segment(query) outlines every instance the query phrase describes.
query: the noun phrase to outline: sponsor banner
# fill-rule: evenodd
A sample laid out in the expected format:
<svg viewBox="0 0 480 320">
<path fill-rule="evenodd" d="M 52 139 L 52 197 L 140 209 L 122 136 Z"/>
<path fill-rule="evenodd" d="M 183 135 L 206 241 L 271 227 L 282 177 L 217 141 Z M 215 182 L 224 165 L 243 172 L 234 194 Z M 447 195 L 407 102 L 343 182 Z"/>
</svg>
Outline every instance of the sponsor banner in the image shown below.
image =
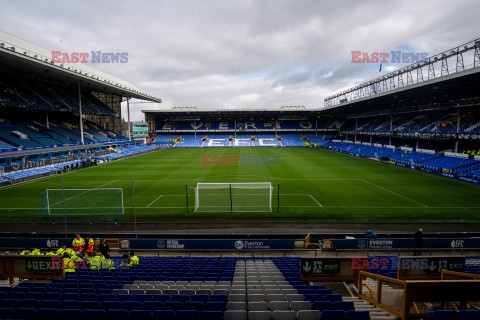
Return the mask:
<svg viewBox="0 0 480 320">
<path fill-rule="evenodd" d="M 36 248 L 41 249 L 48 248 L 57 249 L 64 245 L 71 248 L 72 243 L 72 239 L 58 238 L 0 238 L 0 247 L 7 249 L 19 248 L 17 249 Z"/>
<path fill-rule="evenodd" d="M 412 236 L 412 238 L 399 238 L 385 239 L 381 238 L 369 239 L 333 239 L 333 248 L 337 250 L 381 250 L 404 249 L 413 249 L 417 248 L 415 243 Z M 442 238 L 438 239 L 424 239 L 420 248 L 437 249 L 475 249 L 480 248 L 480 238 Z"/>
<path fill-rule="evenodd" d="M 150 249 L 173 250 L 200 250 L 204 249 L 221 250 L 267 250 L 276 249 L 280 250 L 287 249 L 294 249 L 294 240 L 241 240 L 219 239 L 186 239 L 182 240 L 164 239 L 130 239 L 130 249 Z"/>
</svg>

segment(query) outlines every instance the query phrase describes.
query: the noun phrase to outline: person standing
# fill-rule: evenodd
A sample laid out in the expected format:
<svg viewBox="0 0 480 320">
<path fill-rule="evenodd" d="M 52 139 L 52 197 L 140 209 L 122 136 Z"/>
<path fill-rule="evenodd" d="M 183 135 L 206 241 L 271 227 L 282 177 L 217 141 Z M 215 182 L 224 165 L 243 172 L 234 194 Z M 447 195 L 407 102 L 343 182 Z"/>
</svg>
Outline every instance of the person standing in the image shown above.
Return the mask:
<svg viewBox="0 0 480 320">
<path fill-rule="evenodd" d="M 84 248 L 85 243 L 84 239 L 79 235 L 81 234 L 76 234 L 76 236 L 74 240 L 72 242 L 72 247 L 74 248 L 75 252 L 82 251 L 83 251 L 83 246 Z"/>
<path fill-rule="evenodd" d="M 89 257 L 91 257 L 93 252 L 94 246 L 94 241 L 90 235 L 87 238 L 86 247 L 86 251 Z"/>
<path fill-rule="evenodd" d="M 110 255 L 110 249 L 108 244 L 105 239 L 102 239 L 98 247 L 99 250 L 103 256 Z"/>
<path fill-rule="evenodd" d="M 417 230 L 414 235 L 414 240 L 417 250 L 415 250 L 414 252 L 414 256 L 422 255 L 421 254 L 420 250 L 418 250 L 420 248 L 423 241 L 423 229 L 421 228 Z"/>
</svg>

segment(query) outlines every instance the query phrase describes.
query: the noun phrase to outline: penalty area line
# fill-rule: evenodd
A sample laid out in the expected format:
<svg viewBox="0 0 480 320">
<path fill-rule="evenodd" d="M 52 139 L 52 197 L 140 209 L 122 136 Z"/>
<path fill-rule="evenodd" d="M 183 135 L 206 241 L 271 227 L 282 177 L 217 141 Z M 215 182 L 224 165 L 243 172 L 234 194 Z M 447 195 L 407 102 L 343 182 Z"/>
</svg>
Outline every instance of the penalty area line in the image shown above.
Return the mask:
<svg viewBox="0 0 480 320">
<path fill-rule="evenodd" d="M 164 195 L 161 195 L 159 196 L 148 205 L 147 204 L 147 208 L 148 208 L 154 203 L 162 197 Z"/>
<path fill-rule="evenodd" d="M 310 193 L 309 196 L 319 205 L 317 206 L 323 207 Z"/>
</svg>

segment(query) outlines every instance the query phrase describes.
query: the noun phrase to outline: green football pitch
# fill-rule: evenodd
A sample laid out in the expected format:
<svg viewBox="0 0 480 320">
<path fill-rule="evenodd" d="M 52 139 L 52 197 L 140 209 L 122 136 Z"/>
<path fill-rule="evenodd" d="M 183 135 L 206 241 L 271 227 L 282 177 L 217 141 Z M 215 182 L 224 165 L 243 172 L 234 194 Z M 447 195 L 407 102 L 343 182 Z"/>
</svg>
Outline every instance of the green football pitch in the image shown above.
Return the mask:
<svg viewBox="0 0 480 320">
<path fill-rule="evenodd" d="M 148 222 L 323 222 L 480 222 L 480 186 L 321 149 L 301 148 L 204 148 L 192 149 L 173 148 L 158 151 L 81 170 L 0 188 L 0 222 L 36 222 L 41 206 L 41 194 L 47 189 L 61 189 L 62 177 L 66 189 L 88 189 L 121 188 L 123 192 L 123 222 L 133 222 L 132 180 L 133 176 L 137 222 Z M 269 182 L 273 185 L 272 212 L 203 212 L 195 212 L 195 188 L 197 183 L 206 183 Z M 202 154 L 221 156 L 239 156 L 239 166 L 202 166 Z M 252 166 L 241 165 L 244 156 L 275 157 L 278 161 L 270 162 L 270 165 Z M 218 195 L 218 203 L 224 203 L 229 197 L 228 190 Z M 256 196 L 252 195 L 243 199 L 246 207 Z M 186 188 L 188 192 L 188 216 L 186 208 Z M 278 193 L 280 205 L 277 209 Z M 59 214 L 63 217 L 63 210 L 59 210 Z"/>
</svg>

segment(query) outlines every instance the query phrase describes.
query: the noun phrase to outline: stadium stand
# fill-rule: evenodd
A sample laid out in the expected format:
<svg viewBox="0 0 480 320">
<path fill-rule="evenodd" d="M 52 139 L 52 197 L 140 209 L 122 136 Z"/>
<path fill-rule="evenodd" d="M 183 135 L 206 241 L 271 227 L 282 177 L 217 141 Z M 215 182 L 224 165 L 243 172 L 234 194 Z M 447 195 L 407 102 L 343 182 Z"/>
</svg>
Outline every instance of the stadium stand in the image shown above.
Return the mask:
<svg viewBox="0 0 480 320">
<path fill-rule="evenodd" d="M 351 296 L 344 296 L 334 293 L 323 285 L 313 284 L 309 285 L 299 279 L 299 257 L 250 258 L 234 257 L 221 258 L 215 257 L 164 257 L 140 256 L 138 265 L 127 267 L 119 267 L 121 257 L 111 257 L 115 264 L 115 269 L 99 271 L 92 271 L 81 269 L 66 274 L 65 279 L 54 279 L 47 283 L 23 281 L 13 287 L 0 287 L 0 318 L 40 318 L 46 315 L 52 315 L 58 318 L 65 312 L 73 312 L 84 317 L 88 315 L 96 319 L 107 319 L 121 315 L 135 319 L 137 315 L 144 319 L 171 317 L 175 319 L 265 319 L 321 319 L 325 318 L 361 320 L 376 319 L 393 319 L 393 317 Z M 369 272 L 396 278 L 396 256 L 375 256 L 368 259 L 388 259 L 387 269 L 368 269 Z M 467 272 L 480 273 L 480 256 L 468 256 L 466 262 Z M 433 319 L 437 316 L 429 313 L 429 318 Z M 463 311 L 452 317 L 461 316 Z"/>
</svg>

